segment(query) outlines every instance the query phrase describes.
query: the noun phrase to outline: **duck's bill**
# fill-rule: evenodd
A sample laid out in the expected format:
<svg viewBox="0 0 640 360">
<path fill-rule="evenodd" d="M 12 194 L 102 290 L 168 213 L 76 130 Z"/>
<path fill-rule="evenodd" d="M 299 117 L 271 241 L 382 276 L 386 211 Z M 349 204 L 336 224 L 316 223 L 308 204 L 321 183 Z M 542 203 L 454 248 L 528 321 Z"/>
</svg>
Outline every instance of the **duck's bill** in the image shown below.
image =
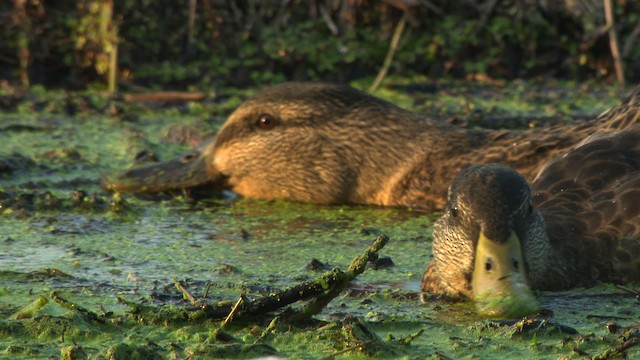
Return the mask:
<svg viewBox="0 0 640 360">
<path fill-rule="evenodd" d="M 476 308 L 479 314 L 495 318 L 518 318 L 535 313 L 539 310 L 538 302 L 527 282 L 524 266 L 521 244 L 516 234 L 512 233 L 507 242 L 501 243 L 491 240 L 481 232 L 477 245 L 474 270 L 472 280 L 472 287 Z"/>
<path fill-rule="evenodd" d="M 107 190 L 114 191 L 138 193 L 151 193 L 164 192 L 176 190 L 195 188 L 206 186 L 212 190 L 223 190 L 225 177 L 209 164 L 208 157 L 204 156 L 199 152 L 194 152 L 169 161 L 129 170 L 121 174 L 114 179 L 109 179 L 103 183 L 103 187 Z"/>
</svg>

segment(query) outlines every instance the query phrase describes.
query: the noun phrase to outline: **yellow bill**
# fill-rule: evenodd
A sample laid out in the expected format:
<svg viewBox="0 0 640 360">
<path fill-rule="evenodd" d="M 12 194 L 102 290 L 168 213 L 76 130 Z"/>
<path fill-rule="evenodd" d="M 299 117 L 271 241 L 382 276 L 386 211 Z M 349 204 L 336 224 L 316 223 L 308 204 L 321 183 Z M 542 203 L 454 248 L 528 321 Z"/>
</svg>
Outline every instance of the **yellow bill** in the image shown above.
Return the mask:
<svg viewBox="0 0 640 360">
<path fill-rule="evenodd" d="M 502 243 L 490 239 L 481 231 L 476 249 L 475 263 L 472 281 L 472 289 L 476 308 L 479 314 L 490 317 L 499 318 L 517 318 L 532 314 L 539 310 L 538 302 L 527 282 L 522 249 L 520 240 L 513 231 L 507 241 Z"/>
</svg>

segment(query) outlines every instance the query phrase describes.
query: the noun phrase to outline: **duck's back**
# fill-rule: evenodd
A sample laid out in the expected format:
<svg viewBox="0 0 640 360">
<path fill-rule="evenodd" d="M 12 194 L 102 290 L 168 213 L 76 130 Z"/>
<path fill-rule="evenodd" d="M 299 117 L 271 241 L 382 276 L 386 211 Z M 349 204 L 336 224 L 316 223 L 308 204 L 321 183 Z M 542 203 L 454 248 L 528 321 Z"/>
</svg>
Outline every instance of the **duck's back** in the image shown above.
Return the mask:
<svg viewBox="0 0 640 360">
<path fill-rule="evenodd" d="M 557 266 L 567 266 L 575 275 L 573 281 L 587 285 L 597 280 L 621 283 L 640 282 L 640 124 L 636 124 L 622 131 L 596 134 L 588 138 L 577 148 L 545 166 L 532 184 L 533 199 L 545 219 L 550 240 L 559 251 L 559 258 L 565 261 Z"/>
<path fill-rule="evenodd" d="M 623 130 L 639 122 L 640 122 L 640 86 L 637 86 L 621 103 L 602 113 L 596 120 L 597 124 L 596 128 L 600 132 L 607 132 Z"/>
</svg>

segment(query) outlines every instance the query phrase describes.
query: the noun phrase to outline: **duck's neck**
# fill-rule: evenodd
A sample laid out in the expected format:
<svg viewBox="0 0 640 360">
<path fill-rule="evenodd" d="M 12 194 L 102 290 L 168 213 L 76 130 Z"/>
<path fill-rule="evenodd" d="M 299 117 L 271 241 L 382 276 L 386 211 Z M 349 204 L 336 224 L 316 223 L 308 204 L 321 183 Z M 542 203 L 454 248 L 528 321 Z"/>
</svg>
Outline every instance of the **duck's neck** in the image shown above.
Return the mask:
<svg viewBox="0 0 640 360">
<path fill-rule="evenodd" d="M 446 124 L 435 125 L 428 133 L 422 134 L 419 150 L 415 152 L 411 161 L 407 162 L 395 173 L 388 191 L 385 205 L 409 207 L 426 211 L 432 211 L 442 209 L 445 204 L 447 188 L 449 184 L 458 172 L 472 164 L 487 162 L 500 162 L 495 160 L 485 161 L 479 158 L 489 143 L 488 135 L 490 131 L 472 131 L 452 127 Z"/>
<path fill-rule="evenodd" d="M 588 285 L 585 281 L 585 271 L 581 267 L 582 250 L 578 247 L 563 246 L 571 242 L 572 234 L 570 234 L 572 226 L 568 223 L 562 224 L 555 222 L 545 223 L 541 214 L 536 211 L 537 221 L 531 223 L 530 229 L 526 232 L 523 242 L 523 249 L 529 270 L 528 276 L 531 287 L 542 290 L 562 290 L 581 285 Z M 558 234 L 558 225 L 565 230 L 560 231 L 562 239 L 558 241 L 549 237 L 548 233 Z"/>
</svg>

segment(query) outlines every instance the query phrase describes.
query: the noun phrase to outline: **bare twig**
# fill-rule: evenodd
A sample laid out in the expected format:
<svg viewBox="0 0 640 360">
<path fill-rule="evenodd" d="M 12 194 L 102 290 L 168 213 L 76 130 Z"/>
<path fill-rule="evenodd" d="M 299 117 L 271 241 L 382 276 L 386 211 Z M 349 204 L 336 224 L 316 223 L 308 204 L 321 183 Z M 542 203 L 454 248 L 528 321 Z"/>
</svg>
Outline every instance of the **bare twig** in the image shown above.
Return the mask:
<svg viewBox="0 0 640 360">
<path fill-rule="evenodd" d="M 332 20 L 330 15 L 326 8 L 326 5 L 321 4 L 320 3 L 318 7 L 321 15 L 332 35 L 337 36 L 339 32 L 338 28 L 334 21 Z"/>
<path fill-rule="evenodd" d="M 192 51 L 195 37 L 194 38 L 195 16 L 196 10 L 197 0 L 190 0 L 189 4 L 188 15 L 188 26 L 187 49 L 187 53 L 190 53 Z"/>
<path fill-rule="evenodd" d="M 124 100 L 128 102 L 135 101 L 145 101 L 168 102 L 176 102 L 199 101 L 205 99 L 206 95 L 202 93 L 182 92 L 176 91 L 162 91 L 164 92 L 144 93 L 132 93 L 124 95 Z"/>
<path fill-rule="evenodd" d="M 224 320 L 221 325 L 221 327 L 225 327 L 227 324 L 231 322 L 233 318 L 240 308 L 240 305 L 244 303 L 244 295 L 241 295 L 240 297 Z"/>
<path fill-rule="evenodd" d="M 30 86 L 29 75 L 29 64 L 30 60 L 29 41 L 29 35 L 31 31 L 31 21 L 27 11 L 27 0 L 14 0 L 14 14 L 15 22 L 19 25 L 18 40 L 17 38 L 18 46 L 19 69 L 18 71 L 22 88 L 26 89 Z"/>
<path fill-rule="evenodd" d="M 208 296 L 210 289 L 212 285 L 212 283 L 208 283 L 207 286 L 207 287 L 203 296 L 202 299 L 206 299 Z"/>
<path fill-rule="evenodd" d="M 184 297 L 190 301 L 192 305 L 197 305 L 197 299 L 191 294 L 187 288 L 174 277 L 173 281 L 177 288 L 182 292 L 183 296 Z"/>
<path fill-rule="evenodd" d="M 618 44 L 615 29 L 615 25 L 613 15 L 613 11 L 612 4 L 611 0 L 604 0 L 605 15 L 606 23 L 608 29 L 610 46 L 618 83 L 619 81 L 623 86 L 625 82 L 620 53 L 619 52 Z"/>
<path fill-rule="evenodd" d="M 640 296 L 640 291 L 624 286 L 623 285 L 615 284 L 614 286 L 619 289 L 636 296 Z"/>
<path fill-rule="evenodd" d="M 444 12 L 438 7 L 428 0 L 421 0 L 421 4 L 422 4 L 435 13 L 439 16 L 443 16 L 444 14 Z"/>
<path fill-rule="evenodd" d="M 405 27 L 407 21 L 408 15 L 408 11 L 404 11 L 402 17 L 398 23 L 395 30 L 391 41 L 390 46 L 384 61 L 383 65 L 369 89 L 369 92 L 374 92 L 379 86 L 382 81 L 386 75 L 390 67 L 398 45 L 400 39 Z"/>
<path fill-rule="evenodd" d="M 480 17 L 480 21 L 478 23 L 478 27 L 477 25 L 476 30 L 478 33 L 484 29 L 497 4 L 498 4 L 499 0 L 490 0 L 483 4 L 483 10 Z"/>
<path fill-rule="evenodd" d="M 634 45 L 636 40 L 640 34 L 640 21 L 629 35 L 628 35 L 623 47 L 622 56 L 624 58 L 628 58 L 631 53 L 634 49 Z"/>
</svg>

